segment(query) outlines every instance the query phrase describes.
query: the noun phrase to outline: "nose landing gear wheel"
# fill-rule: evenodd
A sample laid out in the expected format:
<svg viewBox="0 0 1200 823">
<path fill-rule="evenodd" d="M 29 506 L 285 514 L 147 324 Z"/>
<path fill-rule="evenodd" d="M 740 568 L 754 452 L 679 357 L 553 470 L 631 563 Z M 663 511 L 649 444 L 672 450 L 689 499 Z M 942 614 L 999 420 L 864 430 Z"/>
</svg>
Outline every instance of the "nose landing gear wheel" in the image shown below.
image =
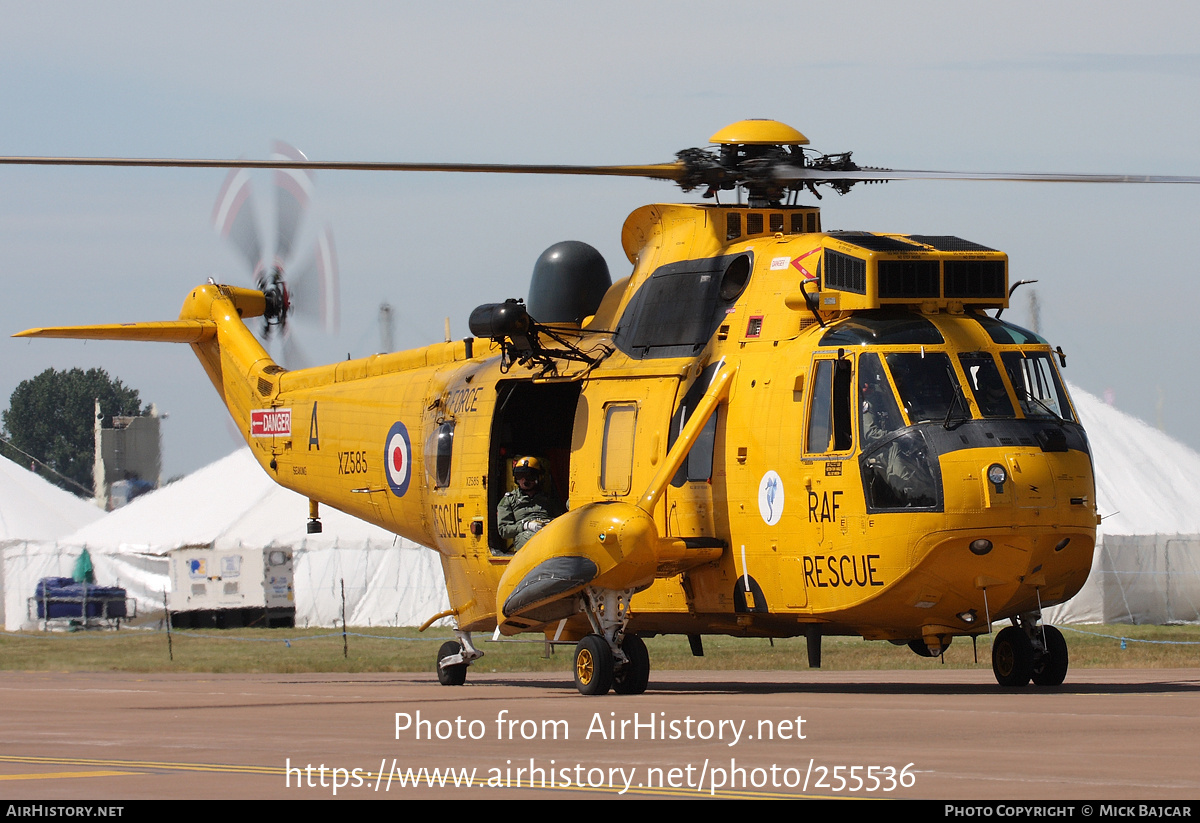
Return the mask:
<svg viewBox="0 0 1200 823">
<path fill-rule="evenodd" d="M 1043 627 L 1046 649 L 1032 667 L 1032 679 L 1034 684 L 1041 686 L 1058 686 L 1064 682 L 1069 663 L 1067 645 L 1062 633 L 1055 627 L 1047 625 Z"/>
<path fill-rule="evenodd" d="M 1033 648 L 1031 642 L 1022 630 L 1011 625 L 1000 631 L 993 642 L 992 655 L 993 671 L 998 683 L 1006 687 L 1023 687 L 1028 684 L 1033 672 Z"/>
<path fill-rule="evenodd" d="M 619 694 L 631 695 L 644 693 L 648 684 L 650 665 L 648 652 L 644 642 L 635 634 L 625 635 L 621 648 L 628 659 L 628 663 L 615 673 L 613 689 Z"/>
<path fill-rule="evenodd" d="M 613 685 L 614 675 L 614 658 L 607 641 L 599 635 L 589 634 L 580 640 L 576 646 L 574 658 L 574 680 L 578 691 L 585 695 L 602 695 L 607 693 Z"/>
<path fill-rule="evenodd" d="M 464 685 L 468 666 L 465 662 L 461 663 L 442 666 L 441 661 L 447 657 L 461 653 L 463 648 L 455 641 L 449 641 L 441 645 L 438 652 L 436 666 L 439 683 L 444 686 L 459 686 Z"/>
</svg>

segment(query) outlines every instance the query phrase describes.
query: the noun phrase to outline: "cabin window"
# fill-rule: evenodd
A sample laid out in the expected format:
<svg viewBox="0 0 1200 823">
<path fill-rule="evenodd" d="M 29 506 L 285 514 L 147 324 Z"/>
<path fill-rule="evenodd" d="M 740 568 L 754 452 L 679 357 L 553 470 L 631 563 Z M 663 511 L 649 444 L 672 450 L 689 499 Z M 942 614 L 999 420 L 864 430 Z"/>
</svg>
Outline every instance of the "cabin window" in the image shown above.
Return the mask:
<svg viewBox="0 0 1200 823">
<path fill-rule="evenodd" d="M 712 471 L 718 411 L 714 411 L 705 425 L 698 434 L 686 462 L 687 480 L 691 482 L 700 481 L 709 481 L 712 476 Z"/>
<path fill-rule="evenodd" d="M 686 459 L 671 481 L 671 485 L 677 488 L 681 487 L 687 482 L 706 482 L 711 480 L 713 463 L 718 410 L 715 410 L 706 423 L 698 433 Z M 686 415 L 681 422 L 686 423 Z M 676 421 L 672 421 L 674 427 Z"/>
<path fill-rule="evenodd" d="M 621 495 L 628 494 L 631 488 L 634 444 L 636 429 L 637 407 L 636 403 L 619 403 L 606 406 L 604 434 L 602 448 L 600 486 L 603 491 Z"/>
<path fill-rule="evenodd" d="M 689 482 L 705 482 L 711 479 L 719 408 L 713 412 L 693 443 L 686 459 L 671 481 L 672 486 L 678 488 Z M 667 447 L 669 452 L 715 377 L 719 364 L 713 363 L 708 365 L 690 386 L 671 419 Z"/>
<path fill-rule="evenodd" d="M 444 421 L 434 430 L 426 441 L 424 453 L 424 461 L 427 477 L 434 488 L 444 488 L 450 485 L 454 421 Z"/>
</svg>

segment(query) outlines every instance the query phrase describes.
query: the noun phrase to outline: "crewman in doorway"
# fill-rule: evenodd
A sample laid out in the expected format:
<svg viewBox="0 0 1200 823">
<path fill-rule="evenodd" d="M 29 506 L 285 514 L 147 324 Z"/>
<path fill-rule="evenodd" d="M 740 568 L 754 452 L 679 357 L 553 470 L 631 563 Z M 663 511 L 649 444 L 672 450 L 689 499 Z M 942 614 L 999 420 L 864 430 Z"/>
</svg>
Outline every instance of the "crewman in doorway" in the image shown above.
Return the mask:
<svg viewBox="0 0 1200 823">
<path fill-rule="evenodd" d="M 558 499 L 544 490 L 545 470 L 542 462 L 538 457 L 526 456 L 515 461 L 513 465 L 513 475 L 517 488 L 506 493 L 501 499 L 497 508 L 497 528 L 502 539 L 512 541 L 510 553 L 515 553 L 539 530 L 553 519 L 564 513 L 564 508 Z"/>
</svg>

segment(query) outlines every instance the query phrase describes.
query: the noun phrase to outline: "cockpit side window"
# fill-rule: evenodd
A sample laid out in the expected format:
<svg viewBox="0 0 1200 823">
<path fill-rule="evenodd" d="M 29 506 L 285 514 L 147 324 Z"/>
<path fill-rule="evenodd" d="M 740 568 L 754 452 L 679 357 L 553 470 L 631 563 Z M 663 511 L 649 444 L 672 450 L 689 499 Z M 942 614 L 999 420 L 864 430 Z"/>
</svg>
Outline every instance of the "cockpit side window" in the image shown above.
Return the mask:
<svg viewBox="0 0 1200 823">
<path fill-rule="evenodd" d="M 811 454 L 848 451 L 853 445 L 851 395 L 853 380 L 853 367 L 850 359 L 816 359 L 812 372 L 811 395 L 805 452 Z"/>
<path fill-rule="evenodd" d="M 811 382 L 810 407 L 808 426 L 805 453 L 823 453 L 828 451 L 832 426 L 832 372 L 833 360 L 820 360 L 815 363 Z"/>
<path fill-rule="evenodd" d="M 888 381 L 877 353 L 870 352 L 859 356 L 860 408 L 860 434 L 862 449 L 865 451 L 892 432 L 904 426 L 904 421 L 899 411 L 892 388 Z"/>
</svg>

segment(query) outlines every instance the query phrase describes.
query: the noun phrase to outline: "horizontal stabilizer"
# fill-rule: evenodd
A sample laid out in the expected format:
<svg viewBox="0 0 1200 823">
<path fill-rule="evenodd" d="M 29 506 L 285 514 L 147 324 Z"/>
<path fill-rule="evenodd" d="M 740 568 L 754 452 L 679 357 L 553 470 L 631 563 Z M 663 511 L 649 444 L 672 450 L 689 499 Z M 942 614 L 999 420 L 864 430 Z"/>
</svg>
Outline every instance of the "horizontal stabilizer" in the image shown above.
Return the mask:
<svg viewBox="0 0 1200 823">
<path fill-rule="evenodd" d="M 60 338 L 80 339 L 148 341 L 156 342 L 196 343 L 213 338 L 216 333 L 216 323 L 210 320 L 189 319 L 184 320 L 37 328 L 30 329 L 17 333 L 14 337 Z"/>
</svg>

